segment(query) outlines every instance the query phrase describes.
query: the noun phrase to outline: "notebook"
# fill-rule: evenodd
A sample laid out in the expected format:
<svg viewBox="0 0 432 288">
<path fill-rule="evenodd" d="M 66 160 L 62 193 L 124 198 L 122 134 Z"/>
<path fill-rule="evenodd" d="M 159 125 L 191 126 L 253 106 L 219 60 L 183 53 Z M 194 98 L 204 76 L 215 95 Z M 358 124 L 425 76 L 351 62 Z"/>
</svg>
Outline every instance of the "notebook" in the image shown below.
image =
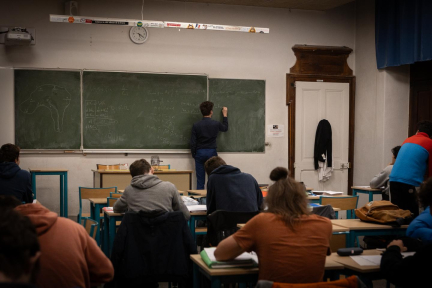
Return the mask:
<svg viewBox="0 0 432 288">
<path fill-rule="evenodd" d="M 217 261 L 214 255 L 214 251 L 216 250 L 216 247 L 204 248 L 200 254 L 202 259 L 206 264 L 210 268 L 218 269 L 225 268 L 238 268 L 257 267 L 258 261 L 257 256 L 250 253 L 245 252 L 240 255 L 234 259 L 229 261 Z"/>
</svg>

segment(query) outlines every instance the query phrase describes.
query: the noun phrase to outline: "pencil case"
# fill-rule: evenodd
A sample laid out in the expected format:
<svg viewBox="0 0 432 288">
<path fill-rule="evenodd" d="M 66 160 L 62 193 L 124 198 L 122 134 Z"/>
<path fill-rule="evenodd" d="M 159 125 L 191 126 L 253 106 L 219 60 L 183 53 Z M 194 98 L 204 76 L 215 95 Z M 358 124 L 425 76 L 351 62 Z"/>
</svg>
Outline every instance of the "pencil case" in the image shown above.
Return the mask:
<svg viewBox="0 0 432 288">
<path fill-rule="evenodd" d="M 353 248 L 341 248 L 337 250 L 337 254 L 340 256 L 347 256 L 354 255 L 358 255 L 363 253 L 363 249 L 361 248 L 355 247 Z"/>
</svg>

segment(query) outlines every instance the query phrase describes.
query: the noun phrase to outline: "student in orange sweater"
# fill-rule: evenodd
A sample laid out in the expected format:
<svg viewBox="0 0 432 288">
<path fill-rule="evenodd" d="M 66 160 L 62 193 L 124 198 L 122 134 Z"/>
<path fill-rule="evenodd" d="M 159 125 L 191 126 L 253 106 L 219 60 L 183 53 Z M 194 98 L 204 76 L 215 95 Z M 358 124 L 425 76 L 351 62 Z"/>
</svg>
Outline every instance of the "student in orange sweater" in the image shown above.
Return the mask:
<svg viewBox="0 0 432 288">
<path fill-rule="evenodd" d="M 89 288 L 110 281 L 114 275 L 113 267 L 110 261 L 103 253 L 97 245 L 94 239 L 89 236 L 83 226 L 69 219 L 61 217 L 39 204 L 25 204 L 17 207 L 15 209 L 28 217 L 36 228 L 40 244 L 41 251 L 40 262 L 40 272 L 36 282 L 37 287 L 42 288 L 57 287 L 68 288 L 76 287 Z"/>
<path fill-rule="evenodd" d="M 306 283 L 319 282 L 323 279 L 326 256 L 329 251 L 332 226 L 329 219 L 315 215 L 309 215 L 307 207 L 307 200 L 303 185 L 288 177 L 288 169 L 278 167 L 273 170 L 270 175 L 271 180 L 276 181 L 269 189 L 267 198 L 265 200 L 268 210 L 254 217 L 242 228 L 233 235 L 222 241 L 218 246 L 215 252 L 215 256 L 218 261 L 222 261 L 232 259 L 246 251 L 254 251 L 258 254 L 259 266 L 259 280 L 266 280 L 284 283 Z"/>
</svg>

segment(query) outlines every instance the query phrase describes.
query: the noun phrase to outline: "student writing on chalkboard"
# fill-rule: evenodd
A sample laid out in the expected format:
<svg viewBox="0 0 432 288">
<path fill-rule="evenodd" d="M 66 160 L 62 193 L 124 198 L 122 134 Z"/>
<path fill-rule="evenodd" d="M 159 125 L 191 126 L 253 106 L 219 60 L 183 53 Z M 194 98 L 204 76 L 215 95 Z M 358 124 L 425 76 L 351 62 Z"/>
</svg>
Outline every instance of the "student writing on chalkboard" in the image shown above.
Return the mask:
<svg viewBox="0 0 432 288">
<path fill-rule="evenodd" d="M 200 104 L 200 109 L 203 116 L 203 119 L 193 124 L 191 139 L 190 143 L 192 156 L 195 160 L 197 179 L 197 189 L 204 189 L 205 175 L 204 163 L 213 156 L 217 156 L 216 147 L 217 149 L 216 141 L 219 131 L 225 132 L 228 131 L 227 106 L 222 108 L 223 120 L 219 122 L 211 119 L 213 112 L 213 103 L 209 101 L 206 101 Z"/>
</svg>

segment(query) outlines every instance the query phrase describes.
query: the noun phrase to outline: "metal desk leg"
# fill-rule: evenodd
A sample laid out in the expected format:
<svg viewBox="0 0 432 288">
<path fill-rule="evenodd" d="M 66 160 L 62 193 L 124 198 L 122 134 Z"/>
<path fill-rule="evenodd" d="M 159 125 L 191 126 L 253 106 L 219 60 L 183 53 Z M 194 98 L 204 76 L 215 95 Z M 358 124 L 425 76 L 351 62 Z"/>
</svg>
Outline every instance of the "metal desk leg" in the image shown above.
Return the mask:
<svg viewBox="0 0 432 288">
<path fill-rule="evenodd" d="M 369 202 L 373 201 L 373 195 L 374 195 L 372 191 L 369 191 Z"/>
<path fill-rule="evenodd" d="M 109 250 L 108 245 L 109 239 L 109 219 L 105 213 L 104 214 L 104 224 L 103 235 L 104 233 L 102 249 L 106 256 L 108 257 Z"/>
<path fill-rule="evenodd" d="M 193 288 L 198 288 L 200 287 L 199 282 L 199 272 L 198 265 L 195 263 L 193 263 Z"/>
<path fill-rule="evenodd" d="M 196 244 L 196 234 L 195 232 L 196 220 L 195 216 L 191 216 L 190 219 L 190 223 L 189 227 L 192 235 L 192 237 Z"/>
<path fill-rule="evenodd" d="M 32 190 L 34 198 L 34 199 L 38 199 L 36 197 L 36 175 L 33 171 L 33 173 L 31 173 L 32 183 Z"/>
<path fill-rule="evenodd" d="M 60 216 L 64 217 L 64 177 L 61 173 L 60 176 Z"/>
<path fill-rule="evenodd" d="M 68 174 L 66 171 L 64 174 L 64 212 L 65 216 L 64 217 L 68 218 Z"/>
<path fill-rule="evenodd" d="M 108 253 L 108 257 L 110 257 L 112 249 L 115 236 L 116 232 L 116 221 L 115 217 L 109 217 L 109 242 L 108 249 L 109 249 Z"/>
</svg>

